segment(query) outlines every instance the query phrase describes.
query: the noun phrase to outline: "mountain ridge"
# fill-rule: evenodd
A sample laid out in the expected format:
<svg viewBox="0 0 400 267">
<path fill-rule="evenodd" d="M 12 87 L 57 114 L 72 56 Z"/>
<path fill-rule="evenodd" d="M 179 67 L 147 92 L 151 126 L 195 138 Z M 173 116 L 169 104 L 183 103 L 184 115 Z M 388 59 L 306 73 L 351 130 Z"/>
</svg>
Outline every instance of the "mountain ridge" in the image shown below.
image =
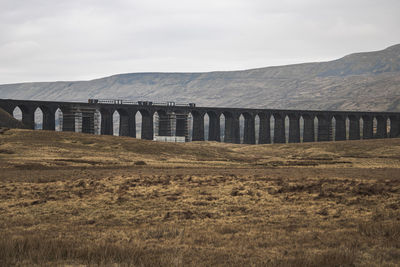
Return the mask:
<svg viewBox="0 0 400 267">
<path fill-rule="evenodd" d="M 306 63 L 250 69 L 246 70 L 201 72 L 150 72 L 118 74 L 86 81 L 67 81 L 24 83 L 0 85 L 0 98 L 48 100 L 81 101 L 91 98 L 101 98 L 162 101 L 193 102 L 203 106 L 212 106 L 272 108 L 363 110 L 386 111 L 400 111 L 400 43 L 382 50 L 370 52 L 354 53 L 332 61 Z"/>
</svg>

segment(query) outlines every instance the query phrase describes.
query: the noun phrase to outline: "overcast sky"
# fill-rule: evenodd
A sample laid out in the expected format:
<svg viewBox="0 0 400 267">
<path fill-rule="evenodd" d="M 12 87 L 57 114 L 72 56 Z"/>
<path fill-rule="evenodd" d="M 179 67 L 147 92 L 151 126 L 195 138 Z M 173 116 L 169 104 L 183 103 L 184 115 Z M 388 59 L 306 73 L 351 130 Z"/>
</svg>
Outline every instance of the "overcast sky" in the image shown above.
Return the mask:
<svg viewBox="0 0 400 267">
<path fill-rule="evenodd" d="M 400 42 L 400 0 L 207 0 L 24 0 L 0 0 L 0 84 L 33 81 L 79 80 L 93 79 L 120 73 L 139 72 L 197 72 L 221 70 L 237 70 L 305 62 L 332 60 L 354 52 L 380 50 Z"/>
</svg>

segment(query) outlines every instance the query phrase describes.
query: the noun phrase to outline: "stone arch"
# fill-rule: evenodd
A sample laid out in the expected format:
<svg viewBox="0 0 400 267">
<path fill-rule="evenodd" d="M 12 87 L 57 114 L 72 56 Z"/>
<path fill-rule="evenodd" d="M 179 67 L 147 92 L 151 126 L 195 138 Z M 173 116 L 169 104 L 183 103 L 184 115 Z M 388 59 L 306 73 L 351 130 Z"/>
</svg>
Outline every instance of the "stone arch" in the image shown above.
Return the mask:
<svg viewBox="0 0 400 267">
<path fill-rule="evenodd" d="M 319 121 L 318 116 L 314 116 L 314 136 L 315 140 L 313 141 L 317 142 L 318 140 L 318 135 Z"/>
<path fill-rule="evenodd" d="M 270 119 L 270 131 L 271 139 L 271 143 L 275 143 L 275 116 L 274 118 L 273 114 L 271 114 Z"/>
<path fill-rule="evenodd" d="M 18 108 L 21 110 L 22 116 L 22 123 L 29 129 L 33 129 L 35 128 L 34 119 L 34 110 L 31 106 L 19 105 L 18 104 Z"/>
<path fill-rule="evenodd" d="M 364 119 L 361 115 L 358 119 L 359 126 L 358 133 L 359 138 L 357 139 L 364 139 L 363 135 L 364 133 Z"/>
<path fill-rule="evenodd" d="M 303 142 L 304 136 L 304 120 L 303 115 L 300 115 L 299 120 L 299 126 L 300 134 L 299 132 L 300 138 L 300 142 Z"/>
<path fill-rule="evenodd" d="M 204 140 L 207 141 L 209 140 L 209 133 L 210 123 L 210 119 L 208 113 L 205 113 L 204 116 Z"/>
<path fill-rule="evenodd" d="M 239 143 L 243 144 L 244 142 L 244 138 L 245 124 L 245 120 L 244 115 L 242 112 L 239 116 Z"/>
<path fill-rule="evenodd" d="M 116 109 L 112 112 L 112 121 L 113 135 L 115 136 L 119 136 L 120 134 L 120 111 Z"/>
<path fill-rule="evenodd" d="M 21 108 L 19 106 L 15 106 L 12 112 L 13 117 L 18 120 L 22 121 L 22 113 L 23 115 Z"/>
<path fill-rule="evenodd" d="M 376 116 L 373 116 L 372 120 L 373 130 L 373 138 L 375 138 L 377 133 L 377 126 L 378 124 Z"/>
<path fill-rule="evenodd" d="M 193 139 L 193 119 L 194 121 L 193 115 L 193 111 L 188 111 L 187 113 L 186 111 L 187 121 L 187 134 L 186 139 L 185 137 L 186 142 L 191 142 Z"/>
<path fill-rule="evenodd" d="M 345 140 L 349 140 L 350 124 L 350 120 L 349 116 L 346 115 L 345 118 L 346 132 L 346 136 Z"/>
<path fill-rule="evenodd" d="M 257 113 L 254 118 L 255 128 L 255 144 L 260 144 L 260 135 L 259 137 L 260 131 L 260 117 L 258 113 Z"/>
<path fill-rule="evenodd" d="M 284 121 L 285 131 L 285 143 L 289 143 L 289 133 L 290 131 L 289 127 L 290 119 L 288 115 L 285 115 Z"/>
<path fill-rule="evenodd" d="M 43 130 L 44 118 L 44 113 L 42 109 L 42 107 L 37 107 L 34 112 L 34 129 L 37 130 Z"/>
<path fill-rule="evenodd" d="M 55 112 L 54 117 L 55 115 L 55 131 L 63 131 L 63 127 L 62 129 L 63 123 L 63 113 L 61 109 L 61 108 L 58 107 Z M 100 132 L 97 133 L 100 134 Z"/>
<path fill-rule="evenodd" d="M 337 123 L 336 123 L 337 121 L 335 116 L 332 116 L 332 139 L 333 141 L 337 141 L 336 138 L 336 129 L 337 131 L 336 127 Z"/>
<path fill-rule="evenodd" d="M 136 138 L 141 138 L 142 126 L 142 114 L 139 110 L 137 113 L 136 111 L 135 118 L 136 126 L 136 130 L 135 134 Z"/>
<path fill-rule="evenodd" d="M 226 134 L 226 119 L 227 119 L 224 113 L 220 113 L 222 114 L 219 114 L 219 118 L 217 120 L 219 124 L 220 133 L 219 138 L 219 139 L 221 142 L 225 142 Z"/>
<path fill-rule="evenodd" d="M 135 128 L 135 116 L 134 112 L 130 112 L 129 110 L 122 108 L 118 108 L 110 112 L 112 112 L 112 117 L 113 135 L 118 136 L 125 136 L 136 137 Z"/>
</svg>

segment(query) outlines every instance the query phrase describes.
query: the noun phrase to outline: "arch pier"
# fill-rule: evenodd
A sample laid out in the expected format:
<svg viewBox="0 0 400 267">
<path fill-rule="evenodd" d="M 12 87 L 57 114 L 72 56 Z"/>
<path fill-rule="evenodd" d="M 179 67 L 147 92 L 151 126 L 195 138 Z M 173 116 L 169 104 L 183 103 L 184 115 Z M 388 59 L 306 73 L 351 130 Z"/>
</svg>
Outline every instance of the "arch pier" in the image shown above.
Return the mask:
<svg viewBox="0 0 400 267">
<path fill-rule="evenodd" d="M 207 113 L 209 117 L 209 132 L 208 141 L 216 141 L 220 142 L 220 117 L 221 113 L 217 112 L 209 111 Z"/>
<path fill-rule="evenodd" d="M 192 137 L 192 141 L 203 141 L 205 140 L 204 135 L 204 119 L 205 113 L 203 112 L 192 111 L 193 122 Z"/>
<path fill-rule="evenodd" d="M 256 144 L 313 142 L 318 141 L 336 141 L 400 137 L 400 112 L 374 112 L 330 111 L 295 110 L 259 109 L 225 108 L 215 107 L 197 107 L 193 105 L 182 105 L 144 104 L 140 102 L 123 103 L 123 101 L 93 102 L 86 103 L 74 102 L 40 101 L 0 99 L 0 107 L 13 116 L 18 113 L 19 118 L 27 129 L 35 129 L 35 111 L 40 118 L 42 125 L 41 129 L 54 131 L 57 125 L 62 125 L 62 131 L 71 131 L 92 134 L 114 135 L 114 125 L 120 136 L 136 137 L 136 127 L 141 127 L 141 139 L 152 140 L 155 135 L 166 136 L 185 136 L 185 140 L 200 141 L 206 140 L 205 129 L 208 134 L 208 140 L 212 141 L 232 143 Z M 143 118 L 138 125 L 135 118 L 138 113 Z M 119 121 L 113 121 L 113 115 L 119 115 Z"/>
<path fill-rule="evenodd" d="M 289 143 L 299 143 L 300 141 L 300 115 L 295 113 L 293 113 L 288 115 L 289 119 Z"/>
<path fill-rule="evenodd" d="M 369 139 L 373 138 L 373 117 L 370 115 L 364 115 L 362 116 L 363 122 L 363 139 Z"/>
<path fill-rule="evenodd" d="M 303 114 L 302 116 L 304 120 L 303 138 L 303 142 L 314 142 L 315 140 L 315 115 L 311 114 Z"/>
<path fill-rule="evenodd" d="M 259 119 L 259 144 L 270 144 L 271 142 L 271 126 L 270 128 L 271 114 L 269 113 L 260 112 L 262 113 L 258 113 Z"/>
</svg>

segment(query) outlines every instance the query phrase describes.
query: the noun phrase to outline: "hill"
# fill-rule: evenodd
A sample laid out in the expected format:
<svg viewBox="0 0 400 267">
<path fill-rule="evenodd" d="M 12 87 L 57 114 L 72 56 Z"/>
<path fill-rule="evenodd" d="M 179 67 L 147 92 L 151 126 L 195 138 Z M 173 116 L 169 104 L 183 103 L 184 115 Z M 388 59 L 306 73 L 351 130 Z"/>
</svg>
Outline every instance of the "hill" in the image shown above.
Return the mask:
<svg viewBox="0 0 400 267">
<path fill-rule="evenodd" d="M 0 128 L 4 127 L 5 128 L 25 128 L 21 121 L 18 120 L 13 117 L 8 113 L 2 109 L 0 107 Z"/>
<path fill-rule="evenodd" d="M 179 144 L 161 143 L 124 137 L 98 136 L 76 133 L 11 129 L 0 136 L 0 266 L 7 266 L 276 266 L 397 266 L 400 253 L 400 181 L 398 177 L 400 165 L 400 139 L 370 140 L 292 144 L 260 145 L 256 146 L 205 142 Z"/>
<path fill-rule="evenodd" d="M 25 83 L 0 85 L 0 98 L 50 100 L 61 100 L 84 101 L 89 98 L 102 98 L 185 102 L 194 102 L 202 106 L 212 106 L 304 109 L 357 110 L 400 111 L 400 44 L 381 51 L 352 54 L 337 60 L 326 62 L 301 64 L 236 71 L 200 73 L 141 73 L 121 74 L 89 81 Z"/>
</svg>

